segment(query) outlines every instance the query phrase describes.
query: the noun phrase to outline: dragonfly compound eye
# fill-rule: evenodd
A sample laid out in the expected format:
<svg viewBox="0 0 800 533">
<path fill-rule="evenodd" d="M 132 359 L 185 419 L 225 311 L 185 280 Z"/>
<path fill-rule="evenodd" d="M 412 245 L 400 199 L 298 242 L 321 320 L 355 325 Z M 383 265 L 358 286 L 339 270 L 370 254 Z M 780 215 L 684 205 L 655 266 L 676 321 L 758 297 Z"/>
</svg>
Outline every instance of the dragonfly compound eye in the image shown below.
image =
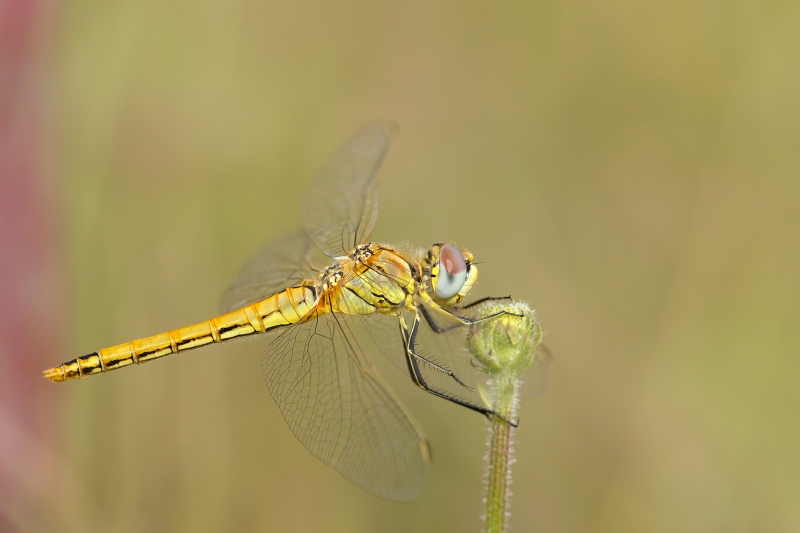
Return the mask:
<svg viewBox="0 0 800 533">
<path fill-rule="evenodd" d="M 449 245 L 445 245 L 440 249 L 438 274 L 435 285 L 435 290 L 436 296 L 442 299 L 449 299 L 456 295 L 461 289 L 466 281 L 467 273 L 467 264 L 465 259 L 459 250 Z"/>
</svg>

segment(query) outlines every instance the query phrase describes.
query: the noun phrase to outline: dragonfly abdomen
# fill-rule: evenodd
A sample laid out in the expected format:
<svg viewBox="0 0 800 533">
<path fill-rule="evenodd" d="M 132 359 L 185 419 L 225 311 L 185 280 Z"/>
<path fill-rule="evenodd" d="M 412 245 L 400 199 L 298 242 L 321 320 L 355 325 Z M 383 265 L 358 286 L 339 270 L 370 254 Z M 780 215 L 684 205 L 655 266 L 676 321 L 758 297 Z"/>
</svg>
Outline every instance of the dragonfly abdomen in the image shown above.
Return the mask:
<svg viewBox="0 0 800 533">
<path fill-rule="evenodd" d="M 296 287 L 292 287 L 259 301 L 239 309 L 199 323 L 99 350 L 66 362 L 59 366 L 44 371 L 44 377 L 56 382 L 85 377 L 149 361 L 209 344 L 269 331 L 299 322 L 317 307 L 317 294 L 313 283 L 309 282 Z"/>
</svg>

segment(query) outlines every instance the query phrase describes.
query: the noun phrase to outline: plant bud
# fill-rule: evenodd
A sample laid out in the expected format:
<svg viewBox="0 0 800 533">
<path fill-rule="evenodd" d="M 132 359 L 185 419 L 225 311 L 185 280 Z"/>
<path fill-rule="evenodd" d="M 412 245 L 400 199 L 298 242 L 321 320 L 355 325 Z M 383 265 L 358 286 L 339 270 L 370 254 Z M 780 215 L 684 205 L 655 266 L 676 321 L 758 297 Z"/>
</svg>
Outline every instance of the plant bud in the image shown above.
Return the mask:
<svg viewBox="0 0 800 533">
<path fill-rule="evenodd" d="M 480 319 L 505 311 L 504 314 L 472 324 L 467 337 L 468 349 L 482 366 L 482 370 L 489 375 L 509 374 L 515 377 L 530 366 L 533 360 L 533 351 L 541 341 L 542 331 L 535 317 L 535 312 L 527 304 L 519 302 L 491 302 L 482 306 L 477 314 Z"/>
</svg>

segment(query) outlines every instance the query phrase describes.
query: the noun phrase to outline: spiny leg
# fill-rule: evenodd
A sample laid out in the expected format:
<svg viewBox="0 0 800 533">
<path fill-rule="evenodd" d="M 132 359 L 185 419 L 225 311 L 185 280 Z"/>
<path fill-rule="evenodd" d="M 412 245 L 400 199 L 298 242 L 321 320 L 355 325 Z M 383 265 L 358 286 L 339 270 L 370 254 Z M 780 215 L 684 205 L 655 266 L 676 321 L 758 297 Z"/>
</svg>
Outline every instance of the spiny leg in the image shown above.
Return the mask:
<svg viewBox="0 0 800 533">
<path fill-rule="evenodd" d="M 467 309 L 485 302 L 490 301 L 512 300 L 512 298 L 509 294 L 509 296 L 497 297 L 490 297 L 492 296 L 481 298 L 475 301 L 461 307 L 461 309 Z"/>
<path fill-rule="evenodd" d="M 413 323 L 410 332 L 403 317 L 399 317 L 401 334 L 403 338 L 407 364 L 412 381 L 418 386 L 429 393 L 480 413 L 489 418 L 495 417 L 516 428 L 518 423 L 512 422 L 501 416 L 491 409 L 473 404 L 442 392 L 436 390 L 430 387 L 423 377 L 420 371 L 418 361 L 421 360 L 435 367 L 442 368 L 421 356 L 415 352 L 416 337 L 420 323 L 418 315 L 415 315 Z M 460 384 L 469 388 L 449 370 L 446 373 Z"/>
<path fill-rule="evenodd" d="M 493 313 L 484 317 L 475 318 L 459 316 L 444 309 L 445 308 L 437 307 L 440 311 L 455 319 L 458 323 L 448 326 L 439 326 L 433 319 L 429 312 L 424 305 L 420 305 L 419 308 L 426 322 L 435 333 L 444 333 L 454 329 L 465 325 L 469 325 L 493 319 L 503 315 L 522 316 L 504 310 Z"/>
<path fill-rule="evenodd" d="M 435 370 L 446 375 L 465 388 L 471 391 L 474 389 L 462 381 L 454 372 L 443 366 L 417 353 L 414 349 L 409 349 L 409 345 L 413 346 L 415 342 L 416 333 L 418 325 L 418 318 L 412 327 L 414 332 L 413 337 L 409 334 L 404 318 L 400 317 L 401 333 L 404 343 L 404 348 L 409 364 L 412 359 L 414 362 L 421 361 Z M 413 367 L 409 366 L 409 369 L 412 375 L 412 380 L 419 385 L 418 380 L 424 380 L 419 373 L 418 365 Z M 409 352 L 411 357 L 409 359 Z"/>
</svg>

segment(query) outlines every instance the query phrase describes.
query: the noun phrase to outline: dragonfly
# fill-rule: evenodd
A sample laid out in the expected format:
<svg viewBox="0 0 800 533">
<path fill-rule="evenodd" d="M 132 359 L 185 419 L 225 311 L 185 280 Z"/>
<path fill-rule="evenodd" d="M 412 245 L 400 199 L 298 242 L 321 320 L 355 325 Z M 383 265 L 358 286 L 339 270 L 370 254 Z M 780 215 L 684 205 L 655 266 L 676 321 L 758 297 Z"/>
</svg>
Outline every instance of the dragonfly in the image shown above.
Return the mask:
<svg viewBox="0 0 800 533">
<path fill-rule="evenodd" d="M 469 324 L 498 317 L 501 313 L 480 318 L 470 311 L 489 297 L 467 304 L 463 301 L 477 282 L 478 271 L 471 253 L 447 243 L 436 243 L 426 250 L 407 250 L 369 240 L 378 216 L 378 187 L 377 174 L 398 131 L 396 123 L 376 120 L 359 129 L 330 159 L 304 197 L 301 211 L 304 229 L 274 240 L 242 267 L 220 301 L 222 314 L 203 322 L 101 349 L 44 371 L 44 377 L 56 382 L 88 377 L 212 344 L 260 334 L 272 337 L 262 356 L 262 373 L 270 393 L 297 439 L 314 455 L 358 487 L 389 500 L 411 500 L 419 494 L 427 480 L 431 459 L 430 446 L 421 428 L 375 366 L 371 354 L 381 352 L 407 372 L 414 384 L 427 392 L 491 417 L 497 416 L 476 392 L 475 369 L 464 346 Z"/>
</svg>

